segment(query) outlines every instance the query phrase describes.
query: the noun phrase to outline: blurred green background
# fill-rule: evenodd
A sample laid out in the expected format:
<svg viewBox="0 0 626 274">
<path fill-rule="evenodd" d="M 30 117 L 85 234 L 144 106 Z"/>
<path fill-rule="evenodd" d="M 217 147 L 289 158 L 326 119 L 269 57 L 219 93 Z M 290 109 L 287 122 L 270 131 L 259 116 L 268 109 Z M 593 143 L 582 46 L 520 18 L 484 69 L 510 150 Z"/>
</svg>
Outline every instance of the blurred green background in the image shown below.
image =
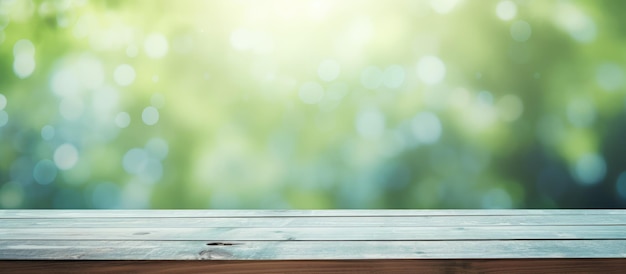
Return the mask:
<svg viewBox="0 0 626 274">
<path fill-rule="evenodd" d="M 542 0 L 324 1 L 271 0 L 159 1 L 52 1 L 0 0 L 0 208 L 406 208 L 626 208 L 626 1 L 546 1 Z"/>
</svg>

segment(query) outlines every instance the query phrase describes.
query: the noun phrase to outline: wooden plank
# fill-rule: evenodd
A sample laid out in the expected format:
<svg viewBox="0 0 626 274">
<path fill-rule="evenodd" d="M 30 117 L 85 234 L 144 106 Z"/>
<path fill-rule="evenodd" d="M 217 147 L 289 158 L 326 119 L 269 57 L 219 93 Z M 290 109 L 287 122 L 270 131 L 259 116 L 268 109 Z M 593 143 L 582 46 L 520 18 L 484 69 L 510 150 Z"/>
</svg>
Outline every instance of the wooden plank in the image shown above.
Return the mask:
<svg viewBox="0 0 626 274">
<path fill-rule="evenodd" d="M 527 216 L 542 215 L 574 215 L 578 216 L 599 215 L 626 215 L 626 210 L 620 209 L 609 210 L 605 209 L 590 209 L 586 210 L 0 210 L 0 219 L 21 218 L 66 218 L 70 217 L 91 218 L 171 218 L 194 217 L 246 217 L 250 218 L 261 217 L 303 217 L 316 216 L 320 217 L 379 216 L 503 216 L 522 215 Z"/>
<path fill-rule="evenodd" d="M 0 270 L 42 271 L 55 266 L 40 260 L 56 260 L 57 266 L 84 263 L 76 272 L 82 272 L 103 260 L 114 260 L 121 264 L 116 272 L 131 268 L 133 264 L 166 263 L 178 264 L 176 268 L 146 266 L 135 270 L 145 272 L 186 269 L 190 272 L 210 272 L 219 270 L 202 267 L 233 263 L 242 263 L 224 268 L 238 273 L 270 268 L 280 273 L 302 271 L 307 264 L 318 272 L 353 270 L 356 264 L 363 271 L 393 272 L 397 270 L 415 273 L 416 269 L 465 272 L 479 268 L 472 261 L 494 261 L 486 269 L 484 264 L 478 272 L 492 271 L 521 272 L 525 269 L 530 273 L 547 271 L 551 267 L 557 271 L 586 269 L 605 273 L 623 271 L 626 262 L 626 210 L 357 210 L 309 210 L 287 211 L 253 210 L 156 210 L 106 211 L 76 210 L 47 211 L 1 210 L 0 215 Z M 592 265 L 572 266 L 575 258 L 580 262 L 613 259 Z M 366 262 L 395 262 L 392 264 L 376 264 L 366 267 Z M 248 265 L 264 262 L 273 266 Z M 559 259 L 540 267 L 548 259 Z M 421 263 L 435 261 L 428 267 Z M 30 260 L 27 263 L 7 260 Z M 352 269 L 341 267 L 351 263 Z M 209 260 L 213 262 L 194 262 L 198 260 Z M 198 263 L 194 267 L 183 263 Z M 416 262 L 410 265 L 402 262 Z M 65 267 L 65 272 L 73 270 Z"/>
<path fill-rule="evenodd" d="M 444 240 L 503 240 L 526 239 L 548 240 L 555 239 L 626 239 L 626 226 L 522 226 L 494 227 L 488 226 L 482 227 L 475 226 L 471 227 L 337 227 L 263 228 L 229 227 L 205 228 L 60 228 L 28 228 L 0 229 L 0 240 L 129 240 L 193 240 L 226 241 L 334 241 L 375 240 L 379 241 Z"/>
<path fill-rule="evenodd" d="M 40 240 L 0 240 L 0 259 L 5 260 L 339 260 L 362 259 L 502 259 L 528 258 L 626 258 L 626 240 L 544 240 L 478 241 L 246 241 L 225 243 L 218 245 L 205 241 L 62 241 Z"/>
<path fill-rule="evenodd" d="M 513 273 L 525 274 L 546 273 L 622 273 L 626 267 L 626 259 L 589 259 L 585 260 L 569 259 L 512 259 L 490 260 L 444 260 L 422 259 L 420 260 L 358 260 L 302 261 L 298 260 L 284 261 L 150 261 L 0 261 L 0 269 L 9 273 L 48 273 L 52 269 L 60 273 L 209 273 L 257 273 L 261 271 L 265 273 L 408 273 Z"/>
<path fill-rule="evenodd" d="M 381 227 L 390 226 L 397 227 L 432 226 L 436 227 L 463 226 L 540 226 L 544 225 L 557 226 L 592 225 L 596 226 L 607 225 L 626 225 L 626 215 L 588 215 L 583 217 L 568 215 L 560 215 L 550 216 L 542 215 L 526 216 L 522 215 L 500 216 L 393 216 L 371 217 L 296 217 L 230 218 L 217 217 L 209 218 L 96 218 L 92 217 L 86 218 L 68 218 L 6 219 L 0 223 L 0 228 L 34 228 L 89 227 L 112 228 L 116 227 L 139 228 L 146 228 L 159 227 L 166 228 L 185 227 L 189 228 L 196 227 L 342 227 Z"/>
</svg>

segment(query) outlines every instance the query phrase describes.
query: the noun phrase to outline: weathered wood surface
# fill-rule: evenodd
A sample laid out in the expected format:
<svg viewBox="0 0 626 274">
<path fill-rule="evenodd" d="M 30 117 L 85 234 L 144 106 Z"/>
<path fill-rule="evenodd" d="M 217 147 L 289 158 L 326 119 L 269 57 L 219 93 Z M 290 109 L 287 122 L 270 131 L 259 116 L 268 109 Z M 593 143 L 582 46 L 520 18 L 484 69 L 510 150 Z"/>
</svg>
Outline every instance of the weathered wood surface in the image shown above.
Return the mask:
<svg viewBox="0 0 626 274">
<path fill-rule="evenodd" d="M 142 217 L 84 217 L 72 219 L 72 227 L 99 228 L 141 228 L 150 227 L 173 228 L 184 227 L 188 228 L 195 227 L 300 227 L 422 227 L 426 226 L 447 227 L 454 225 L 466 227 L 471 226 L 583 226 L 591 224 L 596 225 L 626 225 L 626 217 L 619 215 L 586 215 L 582 217 L 578 215 L 555 215 L 548 218 L 543 215 L 531 215 L 491 216 L 487 218 L 477 215 L 468 216 L 389 216 L 371 217 L 367 216 L 359 217 L 265 217 L 261 218 L 239 217 L 157 217 L 150 218 Z M 55 218 L 26 218 L 12 219 L 6 222 L 0 222 L 0 228 L 67 228 L 68 217 L 57 217 Z"/>
<path fill-rule="evenodd" d="M 449 227 L 331 227 L 265 228 L 259 227 L 249 228 L 245 227 L 177 228 L 76 228 L 72 227 L 60 228 L 22 228 L 0 229 L 0 240 L 129 240 L 195 240 L 218 241 L 346 241 L 413 241 L 417 240 L 428 241 L 455 240 L 522 240 L 527 239 L 542 240 L 565 239 L 593 239 L 597 240 L 626 239 L 626 226 L 523 226 L 471 227 L 451 226 Z"/>
<path fill-rule="evenodd" d="M 23 260 L 32 259 L 45 260 L 258 260 L 307 260 L 400 259 L 477 259 L 570 258 L 626 258 L 626 240 L 541 240 L 445 241 L 174 241 L 170 240 L 152 241 L 98 241 L 34 240 L 30 241 L 18 240 L 1 240 L 0 245 L 0 259 Z"/>
<path fill-rule="evenodd" d="M 88 268 L 100 271 L 102 266 L 110 271 L 121 270 L 136 271 L 140 265 L 148 272 L 186 269 L 197 272 L 225 270 L 241 273 L 260 271 L 259 267 L 270 267 L 277 272 L 297 272 L 304 266 L 312 271 L 323 272 L 343 271 L 400 272 L 414 273 L 432 270 L 436 272 L 482 272 L 515 270 L 521 273 L 553 271 L 614 272 L 626 271 L 626 210 L 298 210 L 294 211 L 258 210 L 107 210 L 101 211 L 79 210 L 0 210 L 0 268 L 35 272 L 52 266 L 63 272 L 74 270 L 80 272 Z M 103 260 L 116 262 L 107 264 Z"/>
</svg>

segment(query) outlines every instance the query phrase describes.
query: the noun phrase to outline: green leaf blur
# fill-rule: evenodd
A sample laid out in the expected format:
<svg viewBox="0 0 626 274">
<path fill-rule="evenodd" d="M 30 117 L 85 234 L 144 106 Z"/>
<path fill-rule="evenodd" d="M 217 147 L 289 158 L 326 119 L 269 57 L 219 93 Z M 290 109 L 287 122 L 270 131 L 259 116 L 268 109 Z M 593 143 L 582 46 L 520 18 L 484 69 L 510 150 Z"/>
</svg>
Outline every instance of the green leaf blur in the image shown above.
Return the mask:
<svg viewBox="0 0 626 274">
<path fill-rule="evenodd" d="M 626 207 L 626 40 L 625 1 L 461 0 L 403 1 L 198 0 L 68 1 L 1 0 L 0 5 L 0 208 L 489 208 Z"/>
</svg>

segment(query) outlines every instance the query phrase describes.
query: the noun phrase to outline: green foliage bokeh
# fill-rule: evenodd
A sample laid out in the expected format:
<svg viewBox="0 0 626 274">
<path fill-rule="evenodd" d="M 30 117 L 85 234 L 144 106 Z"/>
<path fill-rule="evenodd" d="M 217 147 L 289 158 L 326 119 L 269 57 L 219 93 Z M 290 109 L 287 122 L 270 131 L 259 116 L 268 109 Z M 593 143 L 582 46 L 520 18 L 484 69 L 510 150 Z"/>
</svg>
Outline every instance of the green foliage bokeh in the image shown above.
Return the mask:
<svg viewBox="0 0 626 274">
<path fill-rule="evenodd" d="M 0 2 L 0 208 L 489 208 L 626 207 L 626 22 L 622 15 L 626 2 L 617 0 L 581 1 L 504 0 L 378 1 L 244 1 L 163 1 L 48 1 L 6 0 Z"/>
</svg>

